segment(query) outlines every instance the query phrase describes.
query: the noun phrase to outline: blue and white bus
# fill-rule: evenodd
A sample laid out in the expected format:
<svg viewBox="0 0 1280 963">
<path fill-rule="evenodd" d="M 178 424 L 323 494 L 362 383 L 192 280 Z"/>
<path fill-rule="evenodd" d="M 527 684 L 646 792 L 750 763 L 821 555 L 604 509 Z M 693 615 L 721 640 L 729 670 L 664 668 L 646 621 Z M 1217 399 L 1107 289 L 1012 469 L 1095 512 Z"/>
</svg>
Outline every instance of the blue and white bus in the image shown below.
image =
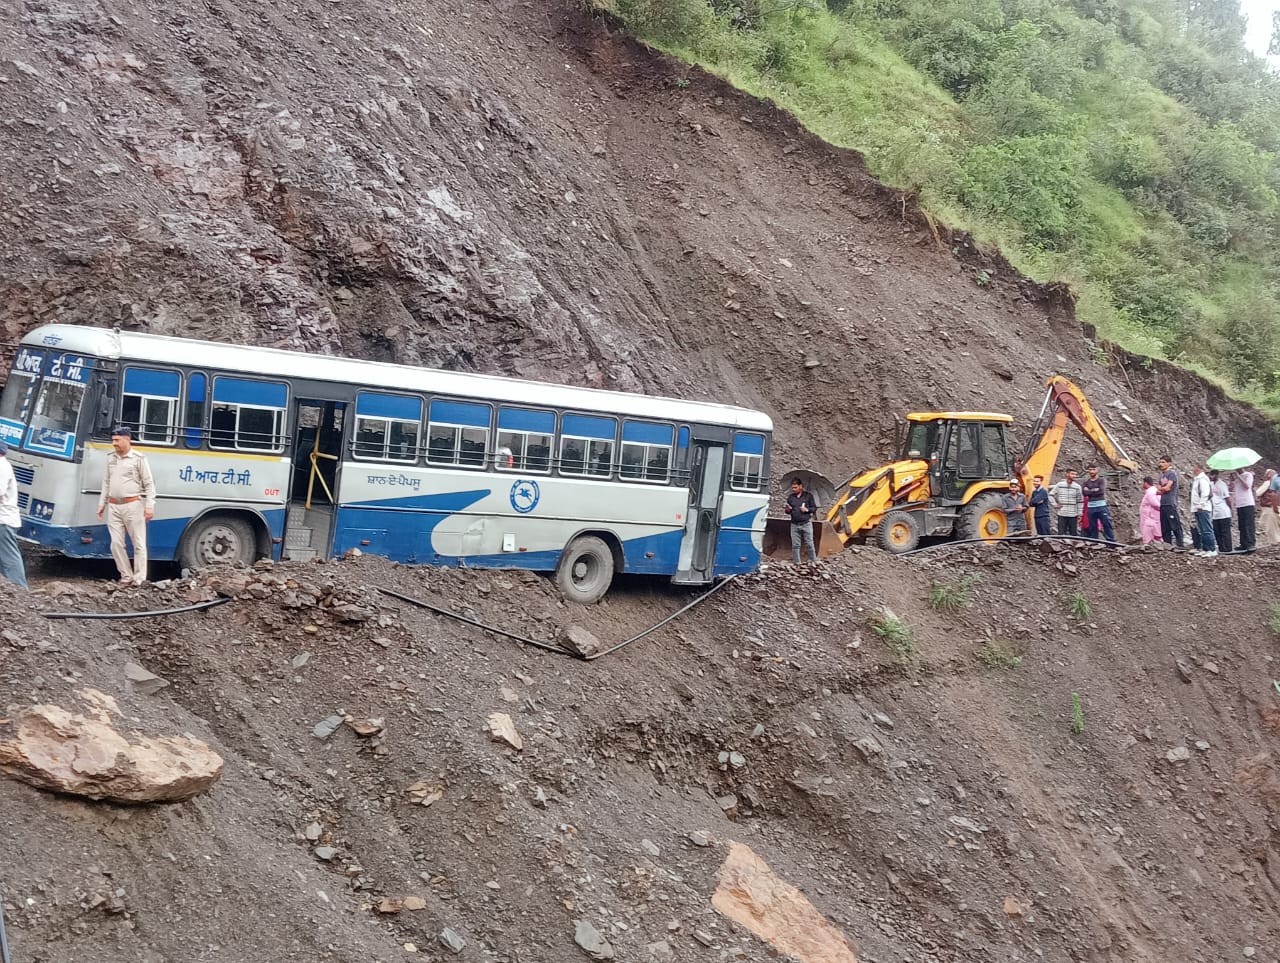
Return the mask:
<svg viewBox="0 0 1280 963">
<path fill-rule="evenodd" d="M 617 572 L 650 573 L 693 586 L 758 568 L 762 548 L 772 425 L 768 415 L 746 408 L 79 326 L 48 324 L 22 338 L 0 400 L 0 430 L 19 483 L 23 538 L 77 557 L 109 558 L 109 536 L 95 513 L 112 426 L 126 423 L 151 463 L 159 498 L 149 533 L 149 556 L 195 569 L 219 561 L 340 556 L 353 548 L 410 563 L 507 567 L 553 571 L 564 594 L 581 603 L 601 598 Z"/>
</svg>

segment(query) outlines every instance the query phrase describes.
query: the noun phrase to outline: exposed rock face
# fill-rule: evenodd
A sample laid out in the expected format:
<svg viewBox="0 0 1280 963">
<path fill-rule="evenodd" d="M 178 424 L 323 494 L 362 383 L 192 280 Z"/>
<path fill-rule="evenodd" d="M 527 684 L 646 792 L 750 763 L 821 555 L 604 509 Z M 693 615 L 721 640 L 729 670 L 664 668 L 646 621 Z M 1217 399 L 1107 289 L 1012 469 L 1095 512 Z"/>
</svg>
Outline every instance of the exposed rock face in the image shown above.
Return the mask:
<svg viewBox="0 0 1280 963">
<path fill-rule="evenodd" d="M 17 729 L 12 738 L 0 742 L 0 771 L 43 789 L 122 803 L 171 802 L 184 801 L 207 790 L 222 775 L 223 759 L 205 744 L 188 736 L 153 736 L 121 733 L 112 724 L 110 710 L 116 709 L 114 699 L 89 689 L 83 695 L 100 710 L 95 716 L 75 713 L 56 705 L 43 704 L 12 711 L 13 717 L 0 731 Z"/>
</svg>

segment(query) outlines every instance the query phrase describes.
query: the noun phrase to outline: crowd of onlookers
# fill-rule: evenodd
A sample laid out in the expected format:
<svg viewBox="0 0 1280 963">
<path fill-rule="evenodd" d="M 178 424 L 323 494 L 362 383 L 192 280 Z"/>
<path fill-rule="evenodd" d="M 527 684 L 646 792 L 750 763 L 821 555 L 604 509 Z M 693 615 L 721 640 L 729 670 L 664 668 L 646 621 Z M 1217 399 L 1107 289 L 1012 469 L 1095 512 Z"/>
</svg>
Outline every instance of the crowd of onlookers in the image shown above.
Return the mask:
<svg viewBox="0 0 1280 963">
<path fill-rule="evenodd" d="M 1222 553 L 1252 553 L 1259 546 L 1280 545 L 1280 474 L 1269 467 L 1260 476 L 1250 467 L 1223 472 L 1198 463 L 1190 477 L 1190 546 L 1199 557 L 1212 557 Z M 1023 494 L 1020 479 L 1012 479 L 1002 501 L 1011 534 L 1027 533 L 1026 516 L 1030 511 L 1037 535 L 1050 535 L 1051 517 L 1056 516 L 1056 534 L 1116 541 L 1107 480 L 1093 463 L 1087 467 L 1087 477 L 1080 483 L 1075 469 L 1068 469 L 1062 479 L 1047 489 L 1042 476 L 1034 476 L 1032 492 Z M 1139 534 L 1144 545 L 1159 539 L 1178 548 L 1188 547 L 1181 518 L 1179 494 L 1184 482 L 1168 456 L 1159 458 L 1159 474 L 1142 478 L 1143 492 L 1139 508 Z"/>
</svg>

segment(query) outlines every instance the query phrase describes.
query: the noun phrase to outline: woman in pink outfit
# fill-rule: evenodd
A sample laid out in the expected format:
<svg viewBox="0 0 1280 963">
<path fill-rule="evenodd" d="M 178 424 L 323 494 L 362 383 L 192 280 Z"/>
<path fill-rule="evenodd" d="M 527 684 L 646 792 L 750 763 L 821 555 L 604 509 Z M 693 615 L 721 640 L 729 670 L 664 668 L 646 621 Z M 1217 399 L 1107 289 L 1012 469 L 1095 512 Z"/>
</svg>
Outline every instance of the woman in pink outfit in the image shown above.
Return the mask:
<svg viewBox="0 0 1280 963">
<path fill-rule="evenodd" d="M 1152 477 L 1148 476 L 1143 478 L 1142 482 L 1144 490 L 1140 507 L 1140 535 L 1144 545 L 1161 539 L 1160 502 L 1160 493 Z"/>
</svg>

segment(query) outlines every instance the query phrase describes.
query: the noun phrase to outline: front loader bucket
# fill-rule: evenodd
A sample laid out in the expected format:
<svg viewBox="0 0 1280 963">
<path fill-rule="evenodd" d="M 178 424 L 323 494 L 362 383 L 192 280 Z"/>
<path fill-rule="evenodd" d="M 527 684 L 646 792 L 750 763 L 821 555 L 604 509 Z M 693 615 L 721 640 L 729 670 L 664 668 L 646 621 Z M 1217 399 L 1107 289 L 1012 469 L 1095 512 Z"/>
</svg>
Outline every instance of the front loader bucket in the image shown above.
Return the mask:
<svg viewBox="0 0 1280 963">
<path fill-rule="evenodd" d="M 788 517 L 767 518 L 763 542 L 763 554 L 767 557 L 784 561 L 792 559 L 791 534 L 792 523 Z M 844 547 L 833 526 L 824 520 L 816 520 L 812 523 L 814 531 L 814 542 L 818 559 L 825 558 L 843 551 Z"/>
<path fill-rule="evenodd" d="M 837 489 L 825 475 L 809 469 L 793 469 L 782 474 L 782 481 L 788 486 L 793 478 L 799 478 L 809 492 L 813 493 L 818 503 L 819 515 L 823 517 L 834 501 Z M 788 517 L 767 518 L 763 544 L 763 556 L 787 561 L 792 559 L 790 521 Z M 833 526 L 820 516 L 814 523 L 814 543 L 818 558 L 825 558 L 843 551 L 844 547 Z"/>
</svg>

